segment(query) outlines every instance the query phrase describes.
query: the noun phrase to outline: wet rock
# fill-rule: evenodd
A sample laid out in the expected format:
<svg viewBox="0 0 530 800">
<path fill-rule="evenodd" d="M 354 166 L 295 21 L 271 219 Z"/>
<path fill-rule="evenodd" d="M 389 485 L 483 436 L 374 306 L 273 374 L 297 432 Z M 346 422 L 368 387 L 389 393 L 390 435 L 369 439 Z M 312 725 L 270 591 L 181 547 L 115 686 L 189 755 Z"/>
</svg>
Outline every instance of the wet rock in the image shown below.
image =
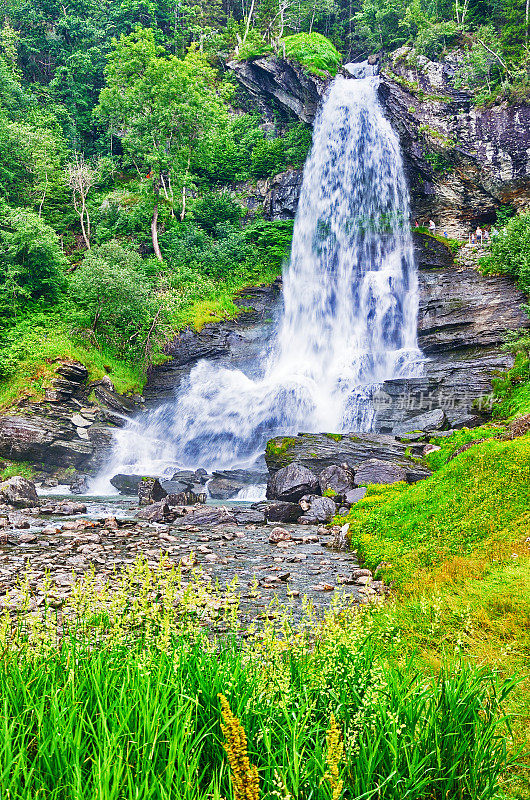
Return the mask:
<svg viewBox="0 0 530 800">
<path fill-rule="evenodd" d="M 338 466 L 334 465 L 325 468 L 319 475 L 319 483 L 322 495 L 326 491 L 334 492 L 333 496 L 344 497 L 347 492 L 355 487 L 355 483 L 353 470 L 346 464 Z"/>
<path fill-rule="evenodd" d="M 186 526 L 195 526 L 199 527 L 214 526 L 233 523 L 236 523 L 236 516 L 225 508 L 206 508 L 204 509 L 197 509 L 192 511 L 185 515 L 184 521 Z"/>
<path fill-rule="evenodd" d="M 350 548 L 347 536 L 349 529 L 349 523 L 346 523 L 340 527 L 335 525 L 332 529 L 332 537 L 328 542 L 326 546 L 332 549 L 342 551 L 348 551 Z"/>
<path fill-rule="evenodd" d="M 234 515 L 238 525 L 257 524 L 264 524 L 266 520 L 265 513 L 252 509 L 240 509 L 238 510 L 234 510 Z"/>
<path fill-rule="evenodd" d="M 389 461 L 385 461 L 378 459 L 369 459 L 360 463 L 355 470 L 355 481 L 358 485 L 365 484 L 392 484 L 401 481 L 406 481 L 407 475 L 406 471 L 400 464 Z"/>
<path fill-rule="evenodd" d="M 200 468 L 194 471 L 190 470 L 181 470 L 174 473 L 171 480 L 173 481 L 177 481 L 189 487 L 193 486 L 194 484 L 198 484 L 202 485 L 205 484 L 208 478 L 208 474 L 206 470 Z"/>
<path fill-rule="evenodd" d="M 269 522 L 296 522 L 300 514 L 300 506 L 296 503 L 280 501 L 266 503 L 266 502 L 254 504 L 252 507 L 263 512 Z"/>
<path fill-rule="evenodd" d="M 318 478 L 308 469 L 298 462 L 294 462 L 279 470 L 269 478 L 266 495 L 268 499 L 273 499 L 290 502 L 294 502 L 299 501 L 305 494 L 313 494 L 319 491 L 319 487 Z"/>
<path fill-rule="evenodd" d="M 449 424 L 445 413 L 442 408 L 437 408 L 423 414 L 410 418 L 404 422 L 395 426 L 393 430 L 393 435 L 398 436 L 417 431 L 428 433 L 449 428 Z"/>
<path fill-rule="evenodd" d="M 137 519 L 146 520 L 150 522 L 169 522 L 174 520 L 178 516 L 177 509 L 170 507 L 166 500 L 163 499 L 158 502 L 150 504 L 139 510 L 135 516 Z"/>
<path fill-rule="evenodd" d="M 70 502 L 53 503 L 47 503 L 41 507 L 40 512 L 44 515 L 53 515 L 68 516 L 82 513 L 86 513 L 87 509 L 86 505 L 83 503 Z"/>
<path fill-rule="evenodd" d="M 238 480 L 219 477 L 215 477 L 209 481 L 207 487 L 209 495 L 214 499 L 226 500 L 235 497 L 239 491 L 243 488 L 245 484 Z"/>
<path fill-rule="evenodd" d="M 141 475 L 117 474 L 110 479 L 110 482 L 113 487 L 117 489 L 120 494 L 135 496 L 138 494 L 138 487 L 143 478 Z M 156 477 L 149 476 L 144 477 L 151 477 L 154 481 Z"/>
<path fill-rule="evenodd" d="M 20 476 L 16 476 L 0 483 L 0 502 L 8 504 L 16 507 L 27 508 L 38 506 L 39 501 L 35 485 L 32 481 Z"/>
<path fill-rule="evenodd" d="M 276 527 L 270 532 L 269 537 L 269 544 L 277 544 L 282 541 L 287 541 L 291 539 L 291 534 L 287 530 L 280 527 Z"/>
<path fill-rule="evenodd" d="M 172 480 L 164 480 L 160 479 L 159 482 L 161 486 L 167 495 L 174 494 L 178 494 L 185 491 L 189 488 L 189 484 L 183 482 Z"/>
<path fill-rule="evenodd" d="M 345 498 L 345 504 L 351 507 L 365 496 L 367 491 L 365 487 L 360 487 L 358 488 L 352 489 L 346 493 Z"/>
<path fill-rule="evenodd" d="M 162 486 L 157 478 L 150 478 L 146 477 L 141 479 L 138 485 L 138 497 L 140 505 L 149 505 L 160 501 L 168 495 L 167 491 Z"/>
<path fill-rule="evenodd" d="M 284 108 L 292 112 L 302 121 L 312 123 L 315 117 L 319 103 L 325 92 L 328 82 L 312 74 L 295 61 L 281 59 L 271 55 L 247 61 L 229 61 L 226 66 L 233 72 L 238 80 L 251 94 L 267 101 L 276 101 Z"/>
<path fill-rule="evenodd" d="M 304 497 L 305 503 L 299 503 L 306 513 L 303 516 L 304 525 L 310 522 L 315 524 L 329 521 L 337 512 L 337 507 L 334 501 L 328 497 L 313 495 Z"/>
</svg>

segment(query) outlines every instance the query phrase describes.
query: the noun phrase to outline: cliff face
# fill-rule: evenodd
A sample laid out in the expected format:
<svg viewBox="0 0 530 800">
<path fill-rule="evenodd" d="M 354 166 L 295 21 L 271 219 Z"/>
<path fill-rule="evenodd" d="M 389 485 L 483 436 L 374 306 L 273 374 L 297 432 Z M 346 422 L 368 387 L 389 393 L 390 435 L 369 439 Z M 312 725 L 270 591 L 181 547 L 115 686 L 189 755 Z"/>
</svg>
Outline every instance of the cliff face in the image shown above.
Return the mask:
<svg viewBox="0 0 530 800">
<path fill-rule="evenodd" d="M 530 104 L 523 101 L 510 104 L 504 102 L 491 107 L 475 107 L 471 93 L 454 89 L 454 80 L 458 65 L 458 55 L 447 57 L 443 62 L 432 62 L 405 47 L 390 55 L 381 68 L 379 94 L 387 115 L 400 138 L 410 191 L 413 216 L 424 222 L 431 218 L 450 236 L 464 237 L 477 226 L 495 222 L 495 210 L 503 203 L 523 207 L 530 202 Z M 296 63 L 268 57 L 249 62 L 233 62 L 229 65 L 238 79 L 260 103 L 276 102 L 305 122 L 312 122 L 329 83 L 307 73 Z M 284 212 L 281 185 L 275 188 L 274 200 L 265 210 L 270 217 L 290 216 L 301 182 L 293 183 L 290 176 L 289 192 Z"/>
<path fill-rule="evenodd" d="M 523 101 L 511 104 L 503 103 L 490 107 L 475 107 L 471 93 L 454 89 L 454 79 L 458 66 L 458 56 L 449 57 L 442 63 L 436 63 L 415 54 L 408 48 L 402 48 L 392 54 L 381 70 L 380 96 L 393 127 L 399 134 L 410 186 L 413 214 L 424 220 L 431 217 L 451 236 L 464 236 L 478 225 L 494 223 L 497 206 L 508 203 L 521 207 L 530 202 L 530 105 Z"/>
</svg>

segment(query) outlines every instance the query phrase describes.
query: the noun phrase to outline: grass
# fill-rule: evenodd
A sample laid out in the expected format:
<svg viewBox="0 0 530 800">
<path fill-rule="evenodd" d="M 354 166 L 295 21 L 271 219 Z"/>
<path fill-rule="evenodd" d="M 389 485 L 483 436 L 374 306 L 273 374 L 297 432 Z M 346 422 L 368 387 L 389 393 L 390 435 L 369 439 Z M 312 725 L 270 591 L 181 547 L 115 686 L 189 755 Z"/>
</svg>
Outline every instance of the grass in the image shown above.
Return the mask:
<svg viewBox="0 0 530 800">
<path fill-rule="evenodd" d="M 42 400 L 55 375 L 56 362 L 61 359 L 80 361 L 88 368 L 90 382 L 101 378 L 108 374 L 119 393 L 141 392 L 146 380 L 146 364 L 141 360 L 121 359 L 112 354 L 89 343 L 80 341 L 74 337 L 63 316 L 53 312 L 34 316 L 10 329 L 7 348 L 11 362 L 5 376 L 0 382 L 0 410 L 7 409 L 23 399 Z M 170 310 L 172 322 L 171 335 L 188 326 L 199 332 L 206 324 L 236 317 L 241 310 L 234 302 L 235 294 L 249 285 L 248 278 L 236 276 L 216 283 L 207 294 L 181 304 L 175 302 Z M 255 283 L 270 283 L 278 276 L 278 269 L 270 269 Z M 164 360 L 163 353 L 155 356 L 155 363 Z"/>
<path fill-rule="evenodd" d="M 361 501 L 353 506 L 346 519 L 350 524 L 351 543 L 373 570 L 383 563 L 379 570 L 386 580 L 392 580 L 402 591 L 422 581 L 424 575 L 456 555 L 463 556 L 481 549 L 494 550 L 530 534 L 530 513 L 528 488 L 530 484 L 530 435 L 510 441 L 491 440 L 474 446 L 441 468 L 428 479 L 412 486 L 400 485 L 372 487 Z"/>
<path fill-rule="evenodd" d="M 166 563 L 155 573 L 140 559 L 113 589 L 101 589 L 89 578 L 77 586 L 59 615 L 51 608 L 55 590 L 48 584 L 36 612 L 24 578 L 20 587 L 18 618 L 5 614 L 0 630 L 3 657 L 0 667 L 0 795 L 11 800 L 133 800 L 236 798 L 258 800 L 257 791 L 238 793 L 238 764 L 257 767 L 260 798 L 380 798 L 384 800 L 451 798 L 493 800 L 515 761 L 509 750 L 509 723 L 504 708 L 514 690 L 513 681 L 499 680 L 495 674 L 453 655 L 428 674 L 419 670 L 410 657 L 402 658 L 393 610 L 359 610 L 338 602 L 318 621 L 308 606 L 301 622 L 294 624 L 286 611 L 276 610 L 277 620 L 239 637 L 236 609 L 223 611 L 223 597 L 196 573 L 188 581 Z M 212 607 L 219 608 L 230 632 L 216 635 L 205 627 Z"/>
</svg>

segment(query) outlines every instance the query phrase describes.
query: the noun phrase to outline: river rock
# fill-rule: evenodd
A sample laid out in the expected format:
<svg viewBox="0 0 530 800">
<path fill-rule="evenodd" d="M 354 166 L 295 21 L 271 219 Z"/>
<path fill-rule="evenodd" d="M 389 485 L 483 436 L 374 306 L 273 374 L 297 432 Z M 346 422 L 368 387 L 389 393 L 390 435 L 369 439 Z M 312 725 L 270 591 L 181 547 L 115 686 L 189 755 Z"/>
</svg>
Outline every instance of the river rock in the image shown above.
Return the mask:
<svg viewBox="0 0 530 800">
<path fill-rule="evenodd" d="M 432 432 L 449 428 L 449 424 L 445 413 L 442 408 L 437 408 L 423 414 L 409 418 L 406 422 L 400 423 L 394 427 L 392 432 L 394 436 L 399 436 L 418 431 L 425 433 L 432 433 Z"/>
<path fill-rule="evenodd" d="M 365 487 L 360 487 L 358 488 L 352 489 L 346 493 L 344 500 L 346 506 L 350 507 L 362 499 L 363 499 L 366 494 L 367 490 Z"/>
<path fill-rule="evenodd" d="M 270 532 L 269 537 L 269 544 L 277 544 L 282 541 L 289 541 L 291 538 L 291 534 L 285 529 L 280 527 L 276 527 Z"/>
<path fill-rule="evenodd" d="M 147 505 L 136 513 L 135 518 L 159 523 L 172 521 L 179 515 L 176 509 L 170 507 L 166 499 L 161 500 L 161 501 Z"/>
<path fill-rule="evenodd" d="M 355 486 L 354 473 L 347 464 L 339 466 L 333 465 L 325 468 L 319 475 L 319 483 L 322 494 L 326 491 L 334 492 L 333 496 L 344 497 L 347 492 Z"/>
<path fill-rule="evenodd" d="M 148 478 L 146 477 L 141 479 L 138 485 L 138 493 L 139 505 L 149 505 L 158 502 L 167 496 L 167 491 L 162 486 L 157 478 Z"/>
<path fill-rule="evenodd" d="M 355 481 L 357 485 L 368 484 L 392 484 L 401 481 L 406 481 L 407 477 L 406 470 L 398 463 L 376 459 L 369 459 L 360 463 L 355 470 Z"/>
<path fill-rule="evenodd" d="M 119 493 L 123 495 L 138 495 L 138 487 L 140 483 L 144 478 L 142 475 L 117 474 L 110 479 L 111 485 L 118 490 Z M 157 478 L 153 477 L 150 479 L 154 480 Z M 145 476 L 146 478 L 151 476 Z"/>
<path fill-rule="evenodd" d="M 232 479 L 217 477 L 215 477 L 207 483 L 208 494 L 214 499 L 224 500 L 234 498 L 241 489 L 246 485 L 240 481 Z"/>
<path fill-rule="evenodd" d="M 254 509 L 245 508 L 243 509 L 237 509 L 233 512 L 238 525 L 257 524 L 263 524 L 267 521 L 264 513 Z"/>
<path fill-rule="evenodd" d="M 275 499 L 290 502 L 295 502 L 301 499 L 305 494 L 313 494 L 319 490 L 319 485 L 318 478 L 308 469 L 299 463 L 294 462 L 279 470 L 269 478 L 266 495 L 268 499 Z"/>
<path fill-rule="evenodd" d="M 302 498 L 305 500 L 305 511 L 303 518 L 304 523 L 320 523 L 329 521 L 337 512 L 337 507 L 334 501 L 328 497 L 313 495 Z"/>
<path fill-rule="evenodd" d="M 214 526 L 226 524 L 233 524 L 237 522 L 235 515 L 225 508 L 206 508 L 204 509 L 197 509 L 192 511 L 185 515 L 184 521 L 186 526 L 195 526 L 199 527 L 208 526 Z"/>
<path fill-rule="evenodd" d="M 22 508 L 28 508 L 37 506 L 39 501 L 35 485 L 32 481 L 20 476 L 15 476 L 5 481 L 0 484 L 0 502 Z"/>
<path fill-rule="evenodd" d="M 264 502 L 255 504 L 251 507 L 263 512 L 268 522 L 282 522 L 287 523 L 292 522 L 296 522 L 300 514 L 300 507 L 297 503 L 293 503 L 284 501 L 278 501 L 274 502 Z"/>
</svg>

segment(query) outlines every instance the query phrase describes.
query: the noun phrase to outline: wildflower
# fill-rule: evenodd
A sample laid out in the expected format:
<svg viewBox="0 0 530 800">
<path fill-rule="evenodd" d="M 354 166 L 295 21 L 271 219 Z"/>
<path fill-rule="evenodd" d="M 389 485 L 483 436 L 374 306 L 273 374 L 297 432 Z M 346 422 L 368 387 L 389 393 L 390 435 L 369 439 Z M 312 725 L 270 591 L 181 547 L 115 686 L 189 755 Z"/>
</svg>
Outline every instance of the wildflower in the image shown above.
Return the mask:
<svg viewBox="0 0 530 800">
<path fill-rule="evenodd" d="M 223 746 L 227 755 L 231 771 L 231 776 L 234 792 L 235 800 L 259 800 L 259 780 L 257 767 L 251 765 L 248 756 L 248 747 L 246 735 L 243 727 L 238 719 L 232 712 L 225 696 L 219 693 L 223 721 L 221 727 L 225 740 Z"/>
<path fill-rule="evenodd" d="M 326 762 L 327 766 L 327 770 L 323 777 L 323 781 L 328 780 L 331 789 L 333 800 L 339 800 L 342 793 L 343 786 L 343 782 L 340 776 L 340 764 L 344 752 L 344 748 L 339 727 L 333 714 L 331 714 L 330 725 L 326 739 L 327 745 Z"/>
</svg>

